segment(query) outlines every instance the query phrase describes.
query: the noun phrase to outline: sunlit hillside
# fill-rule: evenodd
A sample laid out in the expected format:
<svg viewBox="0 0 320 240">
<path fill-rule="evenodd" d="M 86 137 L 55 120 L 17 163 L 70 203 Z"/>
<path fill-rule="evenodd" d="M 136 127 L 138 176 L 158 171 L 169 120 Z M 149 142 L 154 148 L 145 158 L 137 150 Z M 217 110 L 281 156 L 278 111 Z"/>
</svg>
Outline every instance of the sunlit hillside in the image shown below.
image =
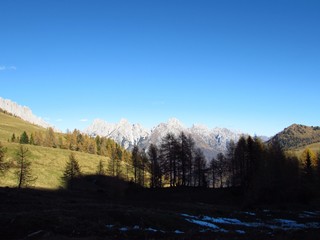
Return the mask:
<svg viewBox="0 0 320 240">
<path fill-rule="evenodd" d="M 30 155 L 29 159 L 32 163 L 32 170 L 33 174 L 37 179 L 33 186 L 39 188 L 46 188 L 55 189 L 61 187 L 61 178 L 67 161 L 71 152 L 70 150 L 30 145 L 24 145 L 30 150 Z M 5 160 L 11 163 L 15 163 L 16 156 L 15 152 L 16 152 L 20 144 L 10 142 L 13 132 L 18 137 L 24 130 L 29 134 L 36 131 L 46 131 L 46 129 L 30 124 L 18 118 L 2 113 L 0 113 L 0 141 L 7 149 Z M 81 169 L 84 174 L 92 174 L 96 172 L 99 161 L 103 160 L 107 166 L 109 160 L 107 157 L 80 152 L 74 152 L 76 157 L 79 162 Z M 15 175 L 16 168 L 11 167 L 7 173 L 0 178 L 0 186 L 8 186 L 12 187 L 17 186 L 17 179 Z"/>
</svg>

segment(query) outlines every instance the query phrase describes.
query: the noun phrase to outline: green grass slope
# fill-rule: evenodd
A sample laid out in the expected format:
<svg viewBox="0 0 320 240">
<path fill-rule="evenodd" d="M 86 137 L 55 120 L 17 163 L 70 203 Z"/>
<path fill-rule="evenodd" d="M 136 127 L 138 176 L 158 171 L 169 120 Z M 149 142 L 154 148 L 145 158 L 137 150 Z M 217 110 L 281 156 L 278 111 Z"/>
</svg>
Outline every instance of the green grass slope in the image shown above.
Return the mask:
<svg viewBox="0 0 320 240">
<path fill-rule="evenodd" d="M 7 139 L 11 139 L 13 132 L 16 136 L 20 136 L 20 134 L 24 131 L 25 131 L 29 134 L 33 132 L 40 131 L 46 132 L 45 131 L 47 130 L 39 126 L 34 125 L 22 120 L 22 119 L 0 112 L 0 141 L 4 142 L 9 140 Z"/>
<path fill-rule="evenodd" d="M 50 148 L 39 146 L 29 145 L 25 145 L 31 153 L 29 159 L 31 161 L 33 174 L 37 179 L 33 185 L 34 187 L 39 188 L 58 189 L 61 185 L 61 178 L 66 164 L 72 151 L 58 148 Z M 15 153 L 19 147 L 20 144 L 8 142 L 14 132 L 17 137 L 24 131 L 25 131 L 29 134 L 36 131 L 45 131 L 45 129 L 31 124 L 20 119 L 0 112 L 0 141 L 7 149 L 5 160 L 9 162 L 15 162 Z M 94 174 L 97 168 L 99 161 L 103 160 L 107 165 L 109 158 L 97 155 L 79 152 L 74 152 L 76 157 L 79 162 L 81 169 L 84 174 Z M 8 172 L 4 176 L 0 176 L 0 186 L 7 186 L 12 187 L 17 186 L 17 179 L 15 176 L 16 169 L 10 168 Z"/>
</svg>

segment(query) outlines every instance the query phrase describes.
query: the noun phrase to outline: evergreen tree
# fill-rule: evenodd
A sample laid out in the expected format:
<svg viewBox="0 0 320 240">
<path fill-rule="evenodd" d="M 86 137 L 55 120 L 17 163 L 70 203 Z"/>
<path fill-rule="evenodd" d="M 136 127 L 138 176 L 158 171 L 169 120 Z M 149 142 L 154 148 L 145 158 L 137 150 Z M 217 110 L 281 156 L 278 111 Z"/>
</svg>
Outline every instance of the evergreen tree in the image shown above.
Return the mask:
<svg viewBox="0 0 320 240">
<path fill-rule="evenodd" d="M 161 187 L 162 185 L 162 178 L 160 166 L 159 161 L 159 151 L 156 145 L 152 144 L 151 144 L 148 150 L 148 154 L 150 167 L 149 166 L 150 170 L 151 177 L 150 186 L 152 188 Z"/>
<path fill-rule="evenodd" d="M 318 187 L 320 186 L 320 150 L 317 155 L 317 168 L 316 169 L 317 173 L 318 183 L 319 186 Z"/>
<path fill-rule="evenodd" d="M 137 183 L 139 170 L 140 166 L 141 156 L 140 157 L 140 152 L 138 146 L 135 145 L 132 151 L 132 162 L 133 168 L 134 182 Z"/>
<path fill-rule="evenodd" d="M 104 161 L 100 160 L 98 165 L 97 168 L 97 173 L 96 171 L 97 175 L 102 176 L 106 174 Z"/>
<path fill-rule="evenodd" d="M 220 153 L 217 156 L 217 160 L 215 164 L 216 168 L 216 173 L 219 180 L 219 183 L 221 189 L 224 185 L 224 180 L 227 170 L 227 162 L 225 157 L 224 154 Z"/>
<path fill-rule="evenodd" d="M 3 175 L 8 169 L 8 165 L 5 161 L 5 156 L 7 149 L 4 147 L 3 146 L 1 142 L 0 143 L 0 174 Z"/>
<path fill-rule="evenodd" d="M 181 132 L 178 139 L 179 142 L 177 146 L 178 156 L 178 176 L 180 185 L 185 186 L 187 185 L 187 181 L 188 163 L 189 165 L 188 157 L 190 151 L 187 136 L 183 133 L 185 132 Z"/>
<path fill-rule="evenodd" d="M 246 171 L 247 153 L 247 142 L 244 136 L 242 136 L 239 140 L 236 146 L 235 151 L 235 158 L 233 164 L 234 164 L 232 168 L 234 169 L 234 177 L 233 181 L 236 187 L 237 186 L 244 186 L 245 182 Z"/>
<path fill-rule="evenodd" d="M 304 161 L 304 173 L 305 177 L 304 175 L 306 181 L 310 184 L 313 182 L 314 177 L 313 173 L 313 169 L 311 153 L 310 151 L 306 151 L 306 155 Z"/>
<path fill-rule="evenodd" d="M 28 144 L 29 142 L 29 138 L 25 130 L 21 135 L 20 138 L 20 144 Z"/>
<path fill-rule="evenodd" d="M 31 133 L 30 137 L 30 141 L 29 141 L 31 145 L 35 145 L 34 138 L 33 134 Z"/>
<path fill-rule="evenodd" d="M 81 171 L 79 163 L 74 154 L 75 153 L 71 153 L 69 156 L 69 160 L 66 164 L 64 172 L 62 178 L 62 180 L 65 186 L 67 186 L 67 185 L 71 188 L 73 188 L 73 180 L 81 176 Z"/>
<path fill-rule="evenodd" d="M 206 173 L 206 162 L 205 157 L 202 151 L 198 148 L 195 152 L 194 172 L 195 178 L 195 186 L 202 187 L 207 186 Z"/>
<path fill-rule="evenodd" d="M 217 160 L 214 158 L 212 158 L 209 165 L 209 176 L 211 180 L 211 184 L 212 188 L 215 188 L 216 184 L 217 174 L 216 175 L 217 169 Z"/>
<path fill-rule="evenodd" d="M 231 185 L 233 186 L 237 185 L 235 184 L 236 180 L 236 172 L 235 155 L 235 151 L 236 145 L 234 141 L 232 139 L 231 141 L 227 143 L 227 149 L 226 156 L 225 156 L 229 166 L 229 177 L 231 181 Z"/>
<path fill-rule="evenodd" d="M 16 141 L 16 137 L 14 133 L 13 133 L 11 138 L 11 142 L 15 142 Z"/>
<path fill-rule="evenodd" d="M 188 145 L 187 152 L 187 165 L 186 163 L 187 171 L 187 186 L 192 186 L 193 184 L 193 173 L 194 161 L 195 143 L 191 135 L 189 135 L 187 141 L 187 147 Z"/>
<path fill-rule="evenodd" d="M 18 170 L 15 173 L 17 177 L 18 181 L 18 188 L 27 187 L 29 186 L 36 181 L 37 178 L 33 176 L 31 168 L 31 163 L 28 159 L 30 155 L 29 149 L 25 147 L 21 145 L 20 144 L 19 148 L 16 153 L 16 161 L 18 165 L 17 166 Z"/>
<path fill-rule="evenodd" d="M 121 178 L 122 176 L 122 163 L 121 165 L 122 157 L 122 150 L 120 146 L 118 145 L 116 145 L 115 154 L 115 176 L 118 176 L 116 177 Z"/>
<path fill-rule="evenodd" d="M 166 179 L 170 181 L 169 182 L 170 187 L 176 186 L 177 184 L 177 172 L 178 168 L 177 153 L 177 141 L 174 135 L 170 133 L 169 133 L 162 139 L 161 146 L 161 160 L 162 170 Z"/>
</svg>

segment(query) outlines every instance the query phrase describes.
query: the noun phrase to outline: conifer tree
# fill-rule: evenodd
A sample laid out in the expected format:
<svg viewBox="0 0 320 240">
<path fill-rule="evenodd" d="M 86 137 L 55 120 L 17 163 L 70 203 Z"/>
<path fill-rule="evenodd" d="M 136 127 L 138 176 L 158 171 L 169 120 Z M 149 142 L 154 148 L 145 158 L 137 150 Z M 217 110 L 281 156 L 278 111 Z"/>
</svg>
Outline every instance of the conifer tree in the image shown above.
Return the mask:
<svg viewBox="0 0 320 240">
<path fill-rule="evenodd" d="M 206 161 L 203 152 L 198 148 L 195 152 L 194 168 L 195 182 L 194 186 L 202 187 L 207 186 L 206 173 Z"/>
<path fill-rule="evenodd" d="M 97 175 L 102 176 L 106 174 L 105 167 L 105 165 L 103 161 L 101 160 L 100 160 L 98 165 L 97 168 L 97 173 L 96 171 Z"/>
<path fill-rule="evenodd" d="M 25 130 L 21 135 L 20 138 L 20 144 L 28 144 L 29 142 L 29 138 Z"/>
<path fill-rule="evenodd" d="M 5 161 L 5 156 L 7 149 L 4 147 L 3 146 L 0 141 L 0 174 L 3 175 L 8 169 L 8 165 Z"/>
<path fill-rule="evenodd" d="M 214 158 L 212 158 L 209 165 L 209 176 L 211 179 L 211 184 L 212 188 L 215 188 L 216 184 L 217 174 L 216 175 L 217 169 L 217 160 Z"/>
<path fill-rule="evenodd" d="M 159 161 L 159 151 L 156 145 L 152 144 L 151 144 L 148 150 L 148 155 L 150 167 L 149 166 L 151 176 L 150 187 L 153 188 L 161 187 L 162 183 L 162 178 L 160 166 Z"/>
<path fill-rule="evenodd" d="M 310 184 L 313 182 L 314 174 L 313 176 L 313 171 L 312 158 L 311 153 L 308 149 L 308 151 L 306 151 L 306 155 L 304 161 L 304 173 L 305 177 L 304 175 L 306 181 Z"/>
<path fill-rule="evenodd" d="M 73 186 L 73 180 L 81 176 L 81 171 L 80 166 L 77 159 L 76 158 L 74 153 L 71 153 L 69 156 L 69 160 L 66 164 L 66 165 L 62 178 L 63 183 L 64 183 L 66 187 L 68 185 L 71 189 Z"/>
<path fill-rule="evenodd" d="M 11 142 L 15 142 L 16 140 L 16 138 L 15 133 L 13 133 L 11 138 Z"/>
<path fill-rule="evenodd" d="M 17 149 L 16 156 L 17 168 L 18 168 L 16 172 L 15 173 L 17 177 L 18 181 L 18 188 L 27 187 L 29 186 L 36 181 L 37 177 L 34 177 L 32 173 L 31 167 L 31 163 L 29 160 L 30 153 L 28 149 L 22 145 L 20 145 L 18 151 Z"/>
<path fill-rule="evenodd" d="M 137 183 L 139 170 L 140 166 L 141 156 L 140 157 L 140 152 L 138 146 L 135 145 L 132 151 L 132 162 L 133 168 L 134 182 Z"/>
</svg>

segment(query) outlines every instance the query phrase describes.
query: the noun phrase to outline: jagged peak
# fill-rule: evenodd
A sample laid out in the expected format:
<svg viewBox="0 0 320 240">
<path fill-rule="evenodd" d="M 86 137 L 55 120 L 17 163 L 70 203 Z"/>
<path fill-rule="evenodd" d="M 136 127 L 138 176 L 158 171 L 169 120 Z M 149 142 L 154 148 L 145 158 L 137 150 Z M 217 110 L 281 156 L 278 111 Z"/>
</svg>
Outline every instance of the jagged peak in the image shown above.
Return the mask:
<svg viewBox="0 0 320 240">
<path fill-rule="evenodd" d="M 133 125 L 125 118 L 121 118 L 118 124 L 121 125 Z"/>
<path fill-rule="evenodd" d="M 168 125 L 173 126 L 182 126 L 180 127 L 184 126 L 182 122 L 176 118 L 172 117 L 174 118 L 170 118 L 167 122 Z"/>
</svg>

